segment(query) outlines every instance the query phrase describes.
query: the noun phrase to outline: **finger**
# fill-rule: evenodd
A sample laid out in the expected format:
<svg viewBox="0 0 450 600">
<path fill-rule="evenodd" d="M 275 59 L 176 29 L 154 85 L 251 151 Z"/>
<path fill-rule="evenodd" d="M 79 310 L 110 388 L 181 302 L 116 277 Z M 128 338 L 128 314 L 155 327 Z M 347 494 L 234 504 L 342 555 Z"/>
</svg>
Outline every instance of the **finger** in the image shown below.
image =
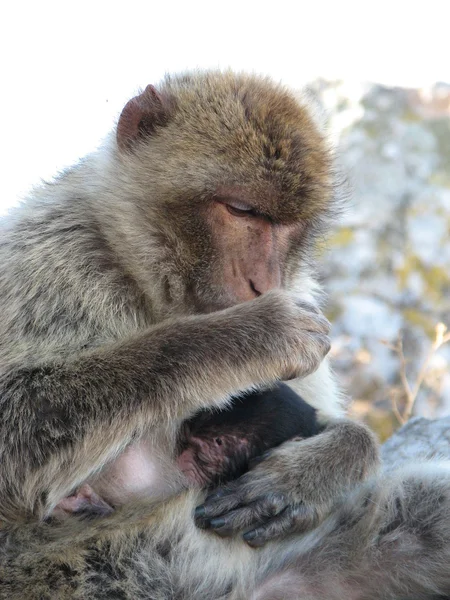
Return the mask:
<svg viewBox="0 0 450 600">
<path fill-rule="evenodd" d="M 320 314 L 320 310 L 317 306 L 312 303 L 306 301 L 297 297 L 293 296 L 292 296 L 295 304 L 297 307 L 308 312 L 313 313 L 317 315 Z"/>
<path fill-rule="evenodd" d="M 210 528 L 218 535 L 222 537 L 231 536 L 236 531 L 241 531 L 250 527 L 255 527 L 260 524 L 256 517 L 256 512 L 252 506 L 247 506 L 234 510 L 229 513 L 210 520 Z"/>
<path fill-rule="evenodd" d="M 303 504 L 296 504 L 288 507 L 273 518 L 255 528 L 248 531 L 243 535 L 243 539 L 252 547 L 259 547 L 272 540 L 285 536 L 290 533 L 296 533 L 303 532 L 313 527 L 317 521 L 315 513 Z"/>
<path fill-rule="evenodd" d="M 210 520 L 210 528 L 220 535 L 224 536 L 229 535 L 235 532 L 262 524 L 282 512 L 286 507 L 286 497 L 282 494 L 272 493 L 255 500 L 250 504 L 232 511 Z"/>
<path fill-rule="evenodd" d="M 221 487 L 216 489 L 206 497 L 205 502 L 206 503 L 210 502 L 219 498 L 221 498 L 233 492 L 233 489 L 229 486 L 224 486 L 226 487 Z"/>
<path fill-rule="evenodd" d="M 237 492 L 220 497 L 215 497 L 214 499 L 206 500 L 204 504 L 195 509 L 194 517 L 196 525 L 202 528 L 208 528 L 210 525 L 210 520 L 223 514 L 228 513 L 237 508 L 241 503 L 241 495 Z"/>
<path fill-rule="evenodd" d="M 315 371 L 319 366 L 321 362 L 331 349 L 331 343 L 329 337 L 321 334 L 313 334 L 309 332 L 304 332 L 302 341 L 304 354 L 299 353 L 297 364 L 292 364 L 281 373 L 280 378 L 284 381 L 289 381 L 296 378 L 305 376 Z"/>
<path fill-rule="evenodd" d="M 313 316 L 307 316 L 306 318 L 302 318 L 302 325 L 304 330 L 316 334 L 323 334 L 328 335 L 331 329 L 331 323 L 322 315 L 317 315 Z"/>
</svg>

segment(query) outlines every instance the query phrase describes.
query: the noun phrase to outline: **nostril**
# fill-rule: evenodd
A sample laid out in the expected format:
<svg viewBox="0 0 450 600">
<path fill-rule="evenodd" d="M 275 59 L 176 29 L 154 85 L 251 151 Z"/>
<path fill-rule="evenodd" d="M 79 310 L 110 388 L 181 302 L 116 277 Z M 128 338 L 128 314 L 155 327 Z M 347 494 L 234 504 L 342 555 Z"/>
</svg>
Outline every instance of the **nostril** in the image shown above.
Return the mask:
<svg viewBox="0 0 450 600">
<path fill-rule="evenodd" d="M 261 296 L 261 292 L 258 290 L 256 288 L 252 280 L 249 280 L 250 287 L 253 292 L 257 297 L 260 296 Z"/>
</svg>

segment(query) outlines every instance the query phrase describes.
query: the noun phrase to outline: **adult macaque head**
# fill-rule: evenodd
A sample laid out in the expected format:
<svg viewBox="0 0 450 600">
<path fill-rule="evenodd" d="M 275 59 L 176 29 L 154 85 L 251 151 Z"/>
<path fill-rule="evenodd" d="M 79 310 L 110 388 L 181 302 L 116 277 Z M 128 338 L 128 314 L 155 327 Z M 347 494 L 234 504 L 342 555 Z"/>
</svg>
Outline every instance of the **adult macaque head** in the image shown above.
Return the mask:
<svg viewBox="0 0 450 600">
<path fill-rule="evenodd" d="M 122 180 L 133 187 L 130 219 L 138 219 L 143 234 L 137 237 L 134 225 L 129 243 L 144 278 L 145 269 L 155 270 L 155 250 L 159 254 L 158 271 L 163 279 L 164 303 L 173 309 L 182 304 L 197 312 L 211 311 L 254 298 L 274 288 L 291 288 L 301 265 L 308 274 L 306 260 L 300 265 L 300 256 L 313 253 L 312 235 L 319 225 L 321 230 L 330 212 L 333 188 L 328 147 L 306 108 L 295 101 L 290 94 L 266 80 L 229 74 L 208 73 L 189 77 L 165 80 L 159 89 L 149 86 L 138 96 L 129 101 L 122 113 L 117 127 L 118 156 Z M 146 255 L 145 234 L 150 225 L 152 232 L 152 266 Z M 128 228 L 123 224 L 122 235 L 126 238 Z"/>
</svg>

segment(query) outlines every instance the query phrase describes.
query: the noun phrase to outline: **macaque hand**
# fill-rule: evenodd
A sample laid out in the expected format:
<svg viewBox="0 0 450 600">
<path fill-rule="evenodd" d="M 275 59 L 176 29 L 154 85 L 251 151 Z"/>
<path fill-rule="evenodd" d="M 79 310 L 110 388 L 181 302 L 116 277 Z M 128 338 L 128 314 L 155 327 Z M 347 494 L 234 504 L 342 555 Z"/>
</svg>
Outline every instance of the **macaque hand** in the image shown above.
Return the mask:
<svg viewBox="0 0 450 600">
<path fill-rule="evenodd" d="M 253 329 L 253 339 L 258 360 L 266 360 L 272 369 L 276 371 L 276 377 L 283 380 L 306 376 L 317 370 L 330 348 L 330 341 L 329 336 L 330 324 L 316 306 L 295 298 L 292 294 L 279 290 L 273 290 L 253 301 L 234 308 L 244 310 L 243 319 L 243 332 L 249 324 Z M 254 325 L 254 317 L 258 318 L 258 325 Z M 247 310 L 251 313 L 246 315 Z"/>
<path fill-rule="evenodd" d="M 329 515 L 336 503 L 354 486 L 376 470 L 378 463 L 377 445 L 372 435 L 364 426 L 344 420 L 322 434 L 305 440 L 294 439 L 256 459 L 254 468 L 235 481 L 213 492 L 195 512 L 195 522 L 198 527 L 212 530 L 220 536 L 229 536 L 242 531 L 244 540 L 252 547 L 258 547 L 271 540 L 295 533 L 302 533 L 316 526 Z M 347 435 L 348 441 L 339 444 Z"/>
</svg>

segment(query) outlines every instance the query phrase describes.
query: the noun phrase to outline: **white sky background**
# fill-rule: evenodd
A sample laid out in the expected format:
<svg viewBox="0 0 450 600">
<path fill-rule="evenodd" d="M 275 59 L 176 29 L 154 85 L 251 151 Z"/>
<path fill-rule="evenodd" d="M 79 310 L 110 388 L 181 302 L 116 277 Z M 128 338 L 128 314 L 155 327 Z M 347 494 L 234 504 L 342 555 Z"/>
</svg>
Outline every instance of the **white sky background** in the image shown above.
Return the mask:
<svg viewBox="0 0 450 600">
<path fill-rule="evenodd" d="M 11 0 L 0 9 L 0 102 L 1 134 L 0 138 L 1 178 L 0 212 L 4 211 L 41 178 L 48 178 L 94 148 L 111 127 L 124 104 L 140 87 L 157 82 L 166 73 L 190 68 L 225 67 L 263 73 L 294 87 L 319 76 L 359 81 L 376 81 L 393 85 L 422 86 L 438 81 L 450 81 L 450 0 L 386 1 L 309 0 L 305 2 L 280 0 L 168 1 L 65 1 L 51 2 L 44 0 L 23 2 Z"/>
</svg>

